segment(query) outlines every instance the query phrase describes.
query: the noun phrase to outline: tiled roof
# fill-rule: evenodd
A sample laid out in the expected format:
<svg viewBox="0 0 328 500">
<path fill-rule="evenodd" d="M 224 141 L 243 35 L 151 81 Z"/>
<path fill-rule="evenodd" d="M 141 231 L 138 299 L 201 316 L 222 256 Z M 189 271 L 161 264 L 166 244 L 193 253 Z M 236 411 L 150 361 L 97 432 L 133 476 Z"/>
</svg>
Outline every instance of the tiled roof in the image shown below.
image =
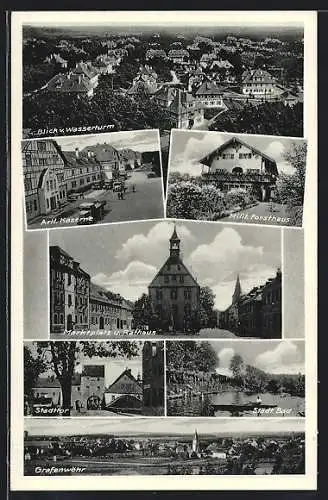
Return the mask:
<svg viewBox="0 0 328 500">
<path fill-rule="evenodd" d="M 121 374 L 106 390 L 105 392 L 108 393 L 129 394 L 133 393 L 134 394 L 141 394 L 142 390 L 141 386 L 132 374 L 130 369 L 125 369 Z M 126 386 L 128 385 L 122 381 L 127 378 L 128 378 L 132 385 Z M 133 388 L 132 393 L 131 390 L 132 386 Z"/>
<path fill-rule="evenodd" d="M 139 92 L 145 92 L 149 94 L 154 94 L 157 90 L 157 84 L 150 84 L 146 82 L 142 81 L 138 81 L 126 92 L 130 95 L 136 94 Z"/>
<path fill-rule="evenodd" d="M 65 159 L 66 167 L 70 168 L 94 166 L 99 165 L 99 163 L 96 158 L 93 157 L 89 158 L 87 154 L 84 152 L 79 151 L 79 155 L 77 159 L 75 151 L 62 151 L 62 153 Z"/>
<path fill-rule="evenodd" d="M 82 151 L 83 154 L 87 154 L 88 150 L 95 154 L 94 160 L 95 159 L 99 161 L 99 162 L 103 162 L 117 158 L 117 151 L 114 147 L 109 144 L 104 143 L 102 144 L 98 144 L 91 146 L 86 146 Z"/>
<path fill-rule="evenodd" d="M 215 67 L 220 68 L 229 69 L 233 67 L 233 66 L 229 61 L 225 60 L 215 60 L 212 62 L 211 69 L 212 69 Z"/>
<path fill-rule="evenodd" d="M 168 57 L 179 57 L 183 56 L 185 57 L 189 57 L 189 52 L 187 50 L 183 49 L 171 49 L 168 53 Z"/>
<path fill-rule="evenodd" d="M 275 80 L 270 73 L 262 69 L 258 69 L 254 70 L 247 70 L 243 72 L 242 77 L 242 82 L 245 83 L 250 83 L 254 82 L 261 83 L 273 83 L 276 81 Z"/>
<path fill-rule="evenodd" d="M 274 164 L 276 170 L 276 164 L 275 160 L 264 153 L 263 153 L 256 148 L 248 144 L 239 138 L 235 137 L 232 137 L 232 138 L 223 143 L 223 144 L 201 159 L 198 162 L 203 164 L 208 165 L 211 157 L 214 153 L 220 152 L 224 151 L 227 147 L 234 143 L 237 143 L 242 145 L 245 146 L 250 149 L 255 153 L 261 156 Z"/>
<path fill-rule="evenodd" d="M 115 305 L 117 305 L 118 301 L 120 304 L 123 299 L 119 294 L 115 294 L 91 282 L 90 283 L 90 299 L 92 300 L 96 300 L 104 302 L 109 304 L 113 304 L 114 301 Z"/>
<path fill-rule="evenodd" d="M 196 92 L 196 95 L 220 95 L 223 93 L 222 92 L 214 82 L 207 80 L 202 83 L 202 84 L 198 89 Z"/>
<path fill-rule="evenodd" d="M 157 78 L 157 74 L 152 68 L 144 66 L 142 66 L 139 70 L 138 74 L 141 75 L 145 75 L 152 76 L 156 78 Z"/>
<path fill-rule="evenodd" d="M 163 86 L 156 92 L 154 97 L 168 101 L 172 100 L 174 98 L 176 91 L 177 90 L 173 87 L 169 86 Z"/>
<path fill-rule="evenodd" d="M 63 74 L 59 73 L 61 74 L 56 75 L 47 83 L 45 87 L 48 91 L 86 93 L 92 90 L 93 86 L 88 78 L 83 75 L 69 73 L 67 74 Z"/>
<path fill-rule="evenodd" d="M 217 56 L 213 53 L 209 53 L 211 54 L 203 54 L 201 58 L 201 61 L 204 62 L 208 62 L 215 58 Z"/>
<path fill-rule="evenodd" d="M 159 278 L 165 275 L 172 276 L 172 275 L 179 276 L 184 275 L 184 282 L 176 281 L 176 286 L 180 288 L 188 288 L 192 287 L 199 286 L 196 280 L 185 266 L 180 257 L 176 258 L 170 256 L 163 265 L 157 273 L 151 282 L 148 286 L 149 288 L 156 287 L 162 287 L 163 285 L 162 280 Z"/>
<path fill-rule="evenodd" d="M 76 66 L 72 72 L 72 73 L 77 74 L 82 74 L 86 76 L 86 77 L 90 79 L 98 75 L 98 72 L 96 68 L 90 63 L 85 63 L 81 62 L 76 65 Z"/>
<path fill-rule="evenodd" d="M 54 377 L 38 377 L 34 386 L 34 388 L 61 388 L 60 382 Z M 72 378 L 72 385 L 75 386 L 79 386 L 81 383 L 81 375 L 79 374 L 74 374 Z"/>
<path fill-rule="evenodd" d="M 82 374 L 83 376 L 96 377 L 104 377 L 105 375 L 105 369 L 104 365 L 84 365 L 83 368 Z"/>
<path fill-rule="evenodd" d="M 188 104 L 194 103 L 194 99 L 191 93 L 186 92 L 178 90 L 176 93 L 173 101 L 169 107 L 170 111 L 177 112 L 178 112 L 180 107 L 180 111 L 188 109 Z M 179 96 L 180 93 L 180 98 Z"/>
</svg>

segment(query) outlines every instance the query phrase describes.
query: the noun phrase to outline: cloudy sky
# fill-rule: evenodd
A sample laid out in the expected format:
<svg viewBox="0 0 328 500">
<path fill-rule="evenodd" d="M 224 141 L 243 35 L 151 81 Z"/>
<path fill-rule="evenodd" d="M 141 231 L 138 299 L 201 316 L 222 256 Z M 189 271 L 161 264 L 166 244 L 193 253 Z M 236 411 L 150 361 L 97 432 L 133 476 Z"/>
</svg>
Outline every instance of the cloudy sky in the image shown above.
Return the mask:
<svg viewBox="0 0 328 500">
<path fill-rule="evenodd" d="M 292 139 L 279 137 L 213 132 L 174 131 L 172 134 L 172 140 L 170 162 L 170 172 L 177 171 L 181 173 L 188 173 L 196 177 L 201 174 L 203 165 L 199 163 L 199 160 L 220 146 L 230 138 L 235 137 L 239 138 L 248 144 L 258 149 L 275 160 L 277 164 L 278 172 L 284 172 L 288 174 L 293 173 L 294 169 L 291 164 L 285 161 L 283 157 L 284 153 L 289 149 L 293 142 L 305 142 L 300 139 Z"/>
<path fill-rule="evenodd" d="M 137 435 L 143 433 L 147 435 L 164 433 L 175 434 L 187 434 L 192 435 L 195 429 L 201 434 L 212 434 L 212 433 L 233 435 L 243 433 L 260 434 L 265 434 L 297 432 L 304 432 L 305 428 L 304 419 L 285 418 L 271 419 L 259 419 L 258 417 L 252 426 L 250 422 L 250 418 L 243 419 L 230 418 L 208 419 L 199 417 L 185 418 L 135 418 L 131 419 L 121 418 L 113 418 L 107 419 L 98 417 L 91 419 L 84 417 L 82 418 L 62 418 L 58 419 L 52 418 L 43 419 L 41 418 L 25 419 L 25 428 L 31 435 L 75 435 L 76 433 L 85 435 L 98 433 L 121 434 L 133 434 Z"/>
<path fill-rule="evenodd" d="M 138 355 L 129 359 L 124 356 L 118 356 L 114 358 L 95 357 L 91 358 L 82 354 L 78 355 L 78 360 L 75 367 L 75 372 L 80 374 L 84 365 L 105 365 L 105 383 L 106 387 L 112 384 L 121 374 L 126 369 L 130 369 L 133 376 L 137 378 L 138 374 L 142 375 L 142 348 L 143 342 L 138 342 Z M 25 343 L 32 353 L 36 353 L 37 344 L 30 342 Z M 49 370 L 41 376 L 49 376 L 54 374 L 53 370 Z"/>
<path fill-rule="evenodd" d="M 253 341 L 236 341 L 223 340 L 218 342 L 212 341 L 210 343 L 217 353 L 218 359 L 218 365 L 217 372 L 226 375 L 231 376 L 230 363 L 233 356 L 237 353 L 243 358 L 244 362 L 268 373 L 277 374 L 292 374 L 305 373 L 304 357 L 305 359 L 304 345 L 303 341 Z"/>
<path fill-rule="evenodd" d="M 139 131 L 112 132 L 110 133 L 81 136 L 56 137 L 56 142 L 61 146 L 64 151 L 75 150 L 75 148 L 79 148 L 81 150 L 87 146 L 106 143 L 117 149 L 129 148 L 133 150 L 142 152 L 147 151 L 156 151 L 160 150 L 158 130 L 141 130 Z"/>
<path fill-rule="evenodd" d="M 177 223 L 177 231 L 181 241 L 182 258 L 187 267 L 201 286 L 210 286 L 216 295 L 215 306 L 222 311 L 231 304 L 237 273 L 239 273 L 243 293 L 247 293 L 255 286 L 264 284 L 267 279 L 275 276 L 277 267 L 281 265 L 281 230 L 276 228 L 236 225 L 204 223 L 186 221 Z M 147 292 L 147 287 L 159 269 L 165 262 L 169 254 L 169 239 L 172 234 L 174 222 L 166 220 L 158 222 L 137 222 L 133 224 L 123 224 L 104 227 L 93 227 L 56 230 L 50 231 L 50 245 L 58 245 L 80 263 L 82 269 L 89 273 L 94 283 L 114 292 L 122 294 L 125 298 L 135 301 L 142 293 Z"/>
</svg>

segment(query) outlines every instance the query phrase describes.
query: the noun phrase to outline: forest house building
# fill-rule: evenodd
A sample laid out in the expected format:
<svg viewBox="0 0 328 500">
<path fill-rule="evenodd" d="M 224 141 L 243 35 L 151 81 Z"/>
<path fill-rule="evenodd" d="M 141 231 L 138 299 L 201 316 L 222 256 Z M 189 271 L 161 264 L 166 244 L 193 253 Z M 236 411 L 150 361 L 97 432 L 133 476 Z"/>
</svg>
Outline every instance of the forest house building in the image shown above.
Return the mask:
<svg viewBox="0 0 328 500">
<path fill-rule="evenodd" d="M 202 179 L 203 183 L 215 184 L 221 191 L 226 192 L 234 188 L 240 188 L 250 191 L 260 201 L 269 201 L 276 184 L 278 173 L 276 162 L 274 159 L 238 138 L 233 137 L 198 161 L 205 166 L 202 172 Z"/>
</svg>

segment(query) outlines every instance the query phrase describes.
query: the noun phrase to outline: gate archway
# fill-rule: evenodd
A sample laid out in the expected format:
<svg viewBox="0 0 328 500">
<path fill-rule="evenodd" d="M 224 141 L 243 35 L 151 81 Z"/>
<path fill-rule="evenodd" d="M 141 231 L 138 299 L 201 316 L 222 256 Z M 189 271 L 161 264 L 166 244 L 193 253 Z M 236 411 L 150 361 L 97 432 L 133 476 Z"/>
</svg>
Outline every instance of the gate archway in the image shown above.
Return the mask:
<svg viewBox="0 0 328 500">
<path fill-rule="evenodd" d="M 96 395 L 91 395 L 87 400 L 87 409 L 90 410 L 96 410 L 101 408 L 101 398 Z"/>
</svg>

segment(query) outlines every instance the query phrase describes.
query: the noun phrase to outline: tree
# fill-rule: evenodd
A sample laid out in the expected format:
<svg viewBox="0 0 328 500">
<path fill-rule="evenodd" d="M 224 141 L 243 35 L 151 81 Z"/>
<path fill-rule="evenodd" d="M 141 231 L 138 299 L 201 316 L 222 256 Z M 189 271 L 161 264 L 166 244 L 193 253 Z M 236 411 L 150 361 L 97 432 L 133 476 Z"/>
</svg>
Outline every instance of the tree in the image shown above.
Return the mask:
<svg viewBox="0 0 328 500">
<path fill-rule="evenodd" d="M 293 143 L 284 155 L 284 160 L 291 164 L 294 168 L 294 172 L 291 176 L 283 173 L 279 176 L 275 192 L 275 198 L 282 203 L 288 205 L 288 207 L 295 207 L 303 205 L 304 197 L 306 161 L 307 146 L 305 142 Z"/>
<path fill-rule="evenodd" d="M 239 354 L 235 354 L 232 358 L 230 364 L 230 369 L 233 373 L 233 377 L 238 381 L 240 381 L 242 377 L 243 370 L 243 366 L 244 364 L 243 359 Z"/>
<path fill-rule="evenodd" d="M 267 384 L 266 389 L 269 392 L 273 394 L 277 394 L 279 391 L 279 384 L 277 380 L 275 379 L 270 379 Z"/>
<path fill-rule="evenodd" d="M 265 387 L 267 379 L 267 375 L 263 372 L 255 367 L 250 365 L 246 365 L 245 374 L 245 388 L 250 391 L 255 392 L 261 392 L 265 390 Z"/>
<path fill-rule="evenodd" d="M 219 363 L 219 359 L 216 352 L 213 347 L 209 342 L 203 341 L 198 344 L 197 349 L 197 365 L 198 369 L 205 372 L 209 372 L 214 371 L 218 367 Z"/>
<path fill-rule="evenodd" d="M 91 358 L 95 356 L 107 358 L 114 358 L 119 355 L 123 355 L 130 358 L 138 354 L 138 346 L 137 342 L 99 342 L 77 341 L 61 341 L 57 342 L 37 342 L 36 356 L 35 359 L 45 364 L 45 368 L 53 371 L 61 386 L 63 402 L 63 408 L 69 411 L 71 407 L 72 379 L 75 372 L 75 368 L 79 363 L 79 357 L 82 355 Z"/>
<path fill-rule="evenodd" d="M 196 371 L 213 372 L 218 365 L 219 361 L 216 352 L 211 344 L 205 341 L 201 342 L 189 341 L 175 341 L 167 343 L 167 363 L 168 369 L 174 370 L 178 369 L 190 371 Z"/>
<path fill-rule="evenodd" d="M 45 372 L 46 368 L 46 364 L 43 360 L 39 358 L 35 358 L 32 354 L 30 348 L 25 345 L 24 348 L 24 394 L 30 398 L 32 395 L 32 390 L 35 385 L 38 378 L 41 374 Z"/>
<path fill-rule="evenodd" d="M 216 321 L 214 325 L 214 313 L 215 295 L 210 287 L 206 286 L 200 288 L 200 317 L 201 327 L 204 328 L 216 326 Z"/>
<path fill-rule="evenodd" d="M 153 309 L 150 297 L 146 294 L 144 292 L 141 297 L 135 302 L 134 307 L 132 312 L 134 328 L 142 328 L 147 327 L 151 328 L 155 327 L 155 329 L 160 327 L 160 319 L 157 314 L 153 310 Z"/>
</svg>

